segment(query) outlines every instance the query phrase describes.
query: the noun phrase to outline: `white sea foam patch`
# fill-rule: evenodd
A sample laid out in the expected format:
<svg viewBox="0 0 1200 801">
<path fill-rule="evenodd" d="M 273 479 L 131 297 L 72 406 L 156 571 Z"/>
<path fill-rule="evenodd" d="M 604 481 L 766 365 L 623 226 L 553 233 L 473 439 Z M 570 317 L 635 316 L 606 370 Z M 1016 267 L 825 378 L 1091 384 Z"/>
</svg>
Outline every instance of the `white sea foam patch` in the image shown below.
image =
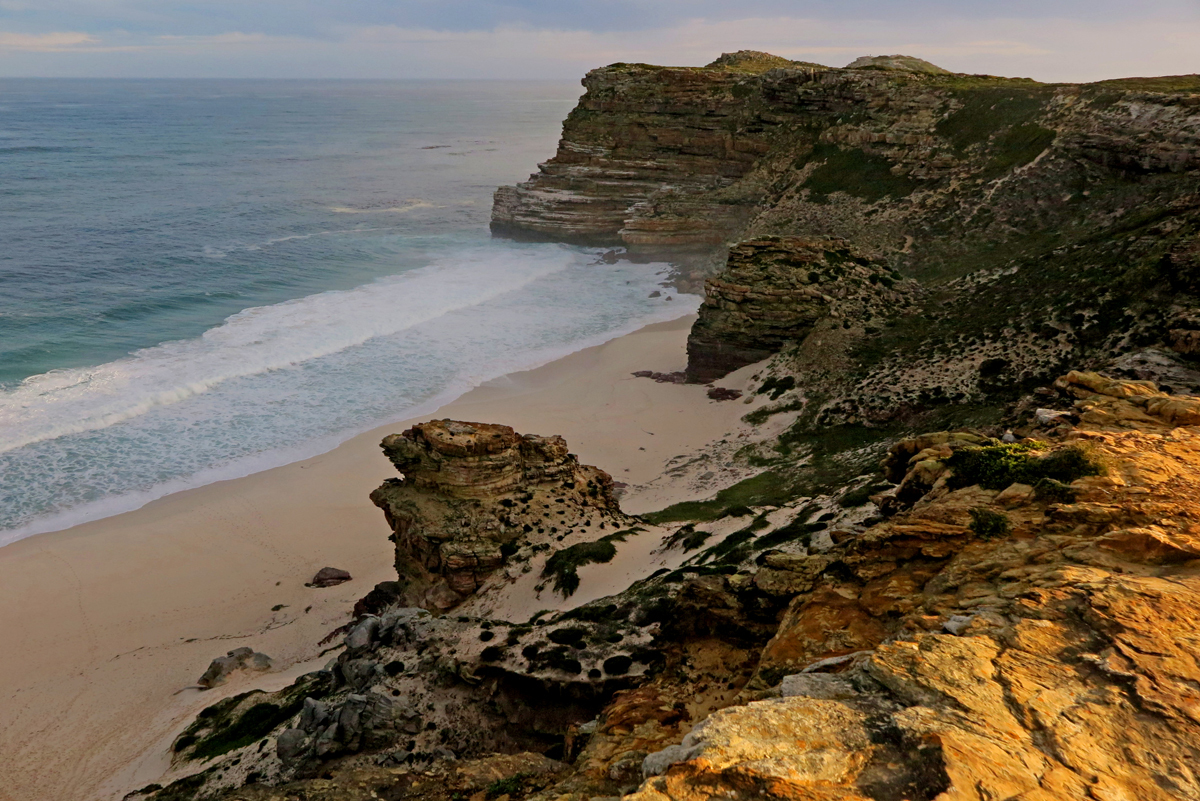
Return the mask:
<svg viewBox="0 0 1200 801">
<path fill-rule="evenodd" d="M 335 213 L 348 214 L 406 213 L 421 208 L 445 208 L 424 200 L 412 199 L 397 205 L 361 207 L 334 206 L 329 209 Z"/>
<path fill-rule="evenodd" d="M 426 267 L 349 290 L 332 291 L 269 306 L 246 309 L 195 339 L 167 342 L 98 367 L 54 371 L 29 378 L 11 391 L 0 393 L 0 453 L 68 435 L 103 429 L 204 393 L 229 380 L 284 369 L 352 347 L 381 336 L 392 335 L 451 312 L 477 305 L 567 268 L 587 255 L 561 247 L 514 250 L 500 263 L 493 247 L 460 251 Z"/>
</svg>

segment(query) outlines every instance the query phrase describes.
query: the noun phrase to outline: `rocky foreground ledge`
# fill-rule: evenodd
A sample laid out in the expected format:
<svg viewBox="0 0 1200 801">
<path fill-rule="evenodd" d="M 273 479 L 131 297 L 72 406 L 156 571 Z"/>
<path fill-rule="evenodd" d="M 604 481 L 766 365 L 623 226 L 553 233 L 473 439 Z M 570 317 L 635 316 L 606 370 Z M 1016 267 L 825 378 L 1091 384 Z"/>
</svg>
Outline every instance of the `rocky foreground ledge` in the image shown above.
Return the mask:
<svg viewBox="0 0 1200 801">
<path fill-rule="evenodd" d="M 293 799 L 606 799 L 621 795 L 642 801 L 764 797 L 794 799 L 1175 799 L 1200 797 L 1194 767 L 1200 746 L 1200 646 L 1192 635 L 1200 626 L 1200 398 L 1164 394 L 1149 382 L 1118 381 L 1093 373 L 1071 373 L 1057 382 L 1049 411 L 1012 443 L 964 430 L 907 438 L 891 448 L 884 465 L 892 484 L 863 508 L 826 513 L 809 498 L 751 513 L 743 528 L 721 537 L 717 528 L 685 524 L 666 545 L 698 552 L 693 563 L 567 613 L 540 615 L 526 623 L 432 614 L 397 602 L 360 616 L 333 663 L 278 693 L 248 693 L 207 709 L 176 743 L 176 761 L 205 767 L 193 777 L 130 798 Z M 530 492 L 520 438 L 500 428 L 440 421 L 389 443 L 417 504 L 464 504 L 462 476 L 487 474 L 502 496 Z M 574 464 L 551 482 L 582 475 Z M 546 451 L 532 445 L 536 467 Z"/>
</svg>

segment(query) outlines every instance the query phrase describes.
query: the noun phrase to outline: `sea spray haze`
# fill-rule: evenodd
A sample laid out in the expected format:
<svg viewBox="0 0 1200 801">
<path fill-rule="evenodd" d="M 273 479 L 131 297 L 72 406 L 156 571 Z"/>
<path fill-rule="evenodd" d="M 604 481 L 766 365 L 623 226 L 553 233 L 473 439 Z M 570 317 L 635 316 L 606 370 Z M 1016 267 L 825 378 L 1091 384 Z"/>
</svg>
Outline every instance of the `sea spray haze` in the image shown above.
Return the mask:
<svg viewBox="0 0 1200 801">
<path fill-rule="evenodd" d="M 520 180 L 540 155 L 553 149 L 561 119 L 580 93 L 576 86 L 547 83 L 380 82 L 44 81 L 0 81 L 0 459 L 0 542 L 132 508 L 160 494 L 311 455 L 368 426 L 422 411 L 480 381 L 536 364 L 635 327 L 686 312 L 696 298 L 649 298 L 661 280 L 662 265 L 598 264 L 596 250 L 491 240 L 486 229 L 493 186 Z"/>
</svg>

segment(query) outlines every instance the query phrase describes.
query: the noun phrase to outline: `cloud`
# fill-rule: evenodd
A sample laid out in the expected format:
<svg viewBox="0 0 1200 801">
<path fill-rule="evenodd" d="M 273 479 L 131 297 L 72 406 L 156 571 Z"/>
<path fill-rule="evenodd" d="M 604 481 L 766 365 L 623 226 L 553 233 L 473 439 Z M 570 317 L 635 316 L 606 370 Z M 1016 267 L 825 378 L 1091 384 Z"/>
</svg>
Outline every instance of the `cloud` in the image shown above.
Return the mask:
<svg viewBox="0 0 1200 801">
<path fill-rule="evenodd" d="M 40 34 L 8 33 L 0 31 L 0 50 L 47 52 L 60 52 L 66 50 L 74 49 L 97 42 L 96 38 L 89 34 L 78 32 L 55 32 Z"/>
<path fill-rule="evenodd" d="M 876 16 L 745 16 L 734 19 L 694 16 L 643 30 L 600 30 L 564 25 L 517 23 L 468 30 L 416 25 L 339 23 L 317 33 L 282 33 L 252 28 L 146 34 L 135 30 L 91 33 L 0 34 L 0 74 L 48 75 L 339 78 L 516 78 L 576 79 L 592 68 L 621 60 L 681 65 L 703 65 L 723 52 L 744 49 L 764 50 L 791 58 L 841 66 L 861 55 L 903 53 L 925 58 L 954 71 L 1034 77 L 1046 81 L 1086 81 L 1133 75 L 1200 72 L 1200 13 L 1188 18 L 1160 19 L 1151 14 L 1139 19 L 996 16 L 981 19 L 950 15 L 899 20 Z M 263 0 L 250 6 L 286 6 L 286 0 Z M 135 0 L 90 0 L 97 5 Z M 892 6 L 876 0 L 875 7 Z"/>
</svg>

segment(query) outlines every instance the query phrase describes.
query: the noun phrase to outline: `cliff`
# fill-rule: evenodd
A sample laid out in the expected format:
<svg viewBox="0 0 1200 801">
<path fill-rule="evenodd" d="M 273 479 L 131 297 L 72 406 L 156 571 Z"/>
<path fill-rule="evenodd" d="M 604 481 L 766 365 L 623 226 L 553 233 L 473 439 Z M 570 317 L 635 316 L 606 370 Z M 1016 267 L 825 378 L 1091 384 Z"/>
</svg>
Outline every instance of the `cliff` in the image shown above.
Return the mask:
<svg viewBox="0 0 1200 801">
<path fill-rule="evenodd" d="M 740 54 L 697 69 L 619 63 L 587 73 L 586 92 L 565 122 L 558 152 L 525 183 L 497 190 L 492 222 L 495 233 L 512 236 L 625 245 L 635 250 L 676 252 L 685 247 L 719 248 L 742 237 L 765 234 L 843 237 L 914 278 L 950 279 L 1020 257 L 1047 254 L 1119 223 L 1134 227 L 1178 199 L 1197 193 L 1195 170 L 1200 164 L 1200 79 L 1189 76 L 1076 85 L 954 74 L 898 56 L 857 61 L 845 69 L 786 63 L 763 54 Z"/>
<path fill-rule="evenodd" d="M 792 344 L 803 342 L 813 331 L 882 325 L 884 321 L 913 308 L 918 289 L 914 283 L 901 281 L 893 269 L 867 257 L 845 240 L 767 237 L 740 242 L 731 249 L 725 271 L 705 282 L 705 299 L 688 341 L 688 379 L 702 383 L 717 379 L 745 365 L 764 360 Z"/>
</svg>

